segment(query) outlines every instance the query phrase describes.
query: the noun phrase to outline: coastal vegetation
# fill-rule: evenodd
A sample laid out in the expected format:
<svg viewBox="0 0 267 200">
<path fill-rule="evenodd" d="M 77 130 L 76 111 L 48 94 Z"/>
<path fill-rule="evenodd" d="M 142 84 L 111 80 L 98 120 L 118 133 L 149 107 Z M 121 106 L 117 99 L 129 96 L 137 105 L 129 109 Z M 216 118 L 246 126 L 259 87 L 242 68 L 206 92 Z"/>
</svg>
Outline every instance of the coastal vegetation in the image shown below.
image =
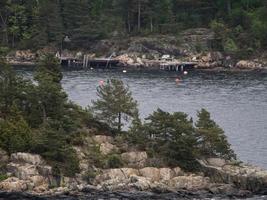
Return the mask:
<svg viewBox="0 0 267 200">
<path fill-rule="evenodd" d="M 118 145 L 128 144 L 133 149 L 147 151 L 150 158 L 158 161 L 150 165 L 163 166 L 180 166 L 184 169 L 189 171 L 198 169 L 197 159 L 212 157 L 219 157 L 231 160 L 236 158 L 228 143 L 223 131 L 210 117 L 210 113 L 203 108 L 198 114 L 198 121 L 194 124 L 193 120 L 187 114 L 180 112 L 171 113 L 158 109 L 146 118 L 143 123 L 138 116 L 137 102 L 133 99 L 128 87 L 120 80 L 111 79 L 97 88 L 98 98 L 90 109 L 84 109 L 69 100 L 60 83 L 62 76 L 58 62 L 52 55 L 46 55 L 40 59 L 33 81 L 24 79 L 2 60 L 0 72 L 0 148 L 10 154 L 18 152 L 27 152 L 39 154 L 53 166 L 54 173 L 60 175 L 73 176 L 80 171 L 76 153 L 73 146 L 86 143 L 84 139 L 98 133 L 115 136 Z M 97 145 L 88 145 L 90 165 L 102 168 L 112 168 L 122 166 L 122 162 L 116 151 L 111 154 L 102 156 Z M 128 122 L 129 129 L 123 126 L 123 122 Z M 90 129 L 89 133 L 83 130 Z"/>
<path fill-rule="evenodd" d="M 214 30 L 216 34 L 216 39 L 211 43 L 210 48 L 233 53 L 253 53 L 254 50 L 261 49 L 265 49 L 267 45 L 267 3 L 263 0 L 150 0 L 84 0 L 80 1 L 70 0 L 60 0 L 56 1 L 50 0 L 2 0 L 0 3 L 0 43 L 2 47 L 6 47 L 18 49 L 40 49 L 48 45 L 59 48 L 63 46 L 71 49 L 88 48 L 92 41 L 103 39 L 127 37 L 131 36 L 172 35 L 179 38 L 179 33 L 185 29 L 202 27 Z"/>
</svg>

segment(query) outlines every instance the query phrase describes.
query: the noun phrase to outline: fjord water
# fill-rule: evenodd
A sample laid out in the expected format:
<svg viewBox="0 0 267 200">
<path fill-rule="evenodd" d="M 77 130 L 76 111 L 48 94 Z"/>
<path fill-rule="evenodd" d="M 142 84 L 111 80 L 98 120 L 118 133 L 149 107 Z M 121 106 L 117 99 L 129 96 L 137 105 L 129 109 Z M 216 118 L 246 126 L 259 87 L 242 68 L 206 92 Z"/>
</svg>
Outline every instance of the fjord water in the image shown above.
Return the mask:
<svg viewBox="0 0 267 200">
<path fill-rule="evenodd" d="M 135 71 L 126 73 L 107 71 L 64 71 L 63 86 L 73 101 L 78 103 L 83 106 L 91 105 L 91 100 L 96 99 L 96 88 L 99 84 L 99 80 L 105 80 L 109 78 L 119 78 L 129 85 L 134 97 L 138 101 L 141 116 L 144 118 L 158 108 L 171 112 L 176 111 L 182 111 L 187 113 L 194 118 L 196 117 L 196 111 L 202 108 L 208 109 L 215 120 L 225 131 L 233 148 L 236 152 L 241 160 L 258 165 L 267 169 L 267 73 L 259 72 L 197 72 L 193 72 L 186 76 L 182 76 L 174 73 L 160 72 L 151 72 Z M 177 76 L 181 79 L 180 83 L 176 84 L 175 80 Z"/>
<path fill-rule="evenodd" d="M 186 76 L 170 72 L 132 71 L 125 73 L 118 71 L 64 71 L 63 86 L 71 100 L 83 106 L 89 105 L 93 99 L 97 99 L 96 92 L 96 88 L 99 84 L 99 80 L 105 80 L 109 78 L 119 78 L 129 85 L 134 97 L 138 101 L 141 116 L 144 118 L 158 108 L 171 112 L 178 111 L 184 112 L 196 119 L 196 111 L 202 108 L 206 108 L 218 124 L 224 129 L 233 148 L 237 154 L 239 159 L 245 162 L 260 166 L 267 169 L 267 72 L 191 72 Z M 181 80 L 179 84 L 174 81 L 178 76 Z"/>
</svg>

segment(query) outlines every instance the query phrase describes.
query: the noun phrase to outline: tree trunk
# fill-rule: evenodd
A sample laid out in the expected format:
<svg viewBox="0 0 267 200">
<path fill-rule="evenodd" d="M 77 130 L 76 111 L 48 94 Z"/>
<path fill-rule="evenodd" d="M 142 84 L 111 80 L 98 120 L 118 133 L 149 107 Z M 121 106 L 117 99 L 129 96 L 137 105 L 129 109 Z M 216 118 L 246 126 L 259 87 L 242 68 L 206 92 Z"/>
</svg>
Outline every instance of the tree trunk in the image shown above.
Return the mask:
<svg viewBox="0 0 267 200">
<path fill-rule="evenodd" d="M 141 26 L 141 1 L 139 0 L 138 3 L 138 32 L 140 32 Z"/>
<path fill-rule="evenodd" d="M 7 23 L 7 17 L 3 18 L 5 17 L 1 14 L 3 13 L 0 13 L 0 17 L 2 22 L 3 30 L 3 34 L 4 32 L 3 36 L 2 40 L 3 38 L 3 44 L 8 45 L 8 38 Z"/>
<path fill-rule="evenodd" d="M 130 11 L 128 11 L 127 22 L 128 30 L 129 34 L 131 32 L 131 28 L 130 17 Z"/>
<path fill-rule="evenodd" d="M 154 29 L 153 24 L 153 18 L 151 16 L 150 21 L 150 27 L 152 33 L 153 31 L 153 27 Z"/>
<path fill-rule="evenodd" d="M 119 112 L 118 117 L 118 131 L 121 132 L 121 112 Z"/>
<path fill-rule="evenodd" d="M 231 4 L 231 0 L 227 0 L 227 7 L 228 15 L 232 14 L 231 13 L 232 8 Z"/>
<path fill-rule="evenodd" d="M 12 46 L 14 49 L 15 45 L 15 34 L 13 32 L 12 37 Z"/>
</svg>

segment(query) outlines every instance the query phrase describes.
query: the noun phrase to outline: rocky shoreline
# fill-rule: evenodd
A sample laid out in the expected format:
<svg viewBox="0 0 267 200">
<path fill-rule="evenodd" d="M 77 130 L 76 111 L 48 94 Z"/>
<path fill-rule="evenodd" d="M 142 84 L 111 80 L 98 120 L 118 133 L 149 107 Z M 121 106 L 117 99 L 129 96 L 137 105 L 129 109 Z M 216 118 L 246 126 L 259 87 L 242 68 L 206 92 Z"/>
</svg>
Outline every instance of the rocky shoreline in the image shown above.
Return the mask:
<svg viewBox="0 0 267 200">
<path fill-rule="evenodd" d="M 185 172 L 178 166 L 173 168 L 165 167 L 160 168 L 149 166 L 149 159 L 146 152 L 130 151 L 119 154 L 124 163 L 124 168 L 101 169 L 90 166 L 86 158 L 87 151 L 86 148 L 79 146 L 74 146 L 80 161 L 80 166 L 81 172 L 74 177 L 66 177 L 55 175 L 52 168 L 41 156 L 27 153 L 17 153 L 13 154 L 9 157 L 5 152 L 1 150 L 0 155 L 0 162 L 5 163 L 6 173 L 6 178 L 0 182 L 0 197 L 12 199 L 23 194 L 20 199 L 51 199 L 79 199 L 79 197 L 86 197 L 107 199 L 114 196 L 114 199 L 141 199 L 145 196 L 152 199 L 200 199 L 218 197 L 218 199 L 237 198 L 244 198 L 253 197 L 253 195 L 267 195 L 267 171 L 260 168 L 247 165 L 240 163 L 236 163 L 218 158 L 211 158 L 198 161 L 201 165 L 201 170 L 195 173 Z M 92 138 L 99 146 L 102 154 L 107 155 L 112 152 L 120 150 L 115 144 L 113 138 L 109 136 L 97 135 Z M 91 142 L 92 142 L 91 138 L 86 139 Z"/>
<path fill-rule="evenodd" d="M 159 69 L 161 64 L 185 62 L 191 62 L 196 63 L 196 69 L 207 70 L 222 71 L 220 70 L 231 71 L 262 70 L 267 68 L 267 52 L 261 52 L 254 56 L 244 59 L 239 58 L 233 53 L 225 53 L 219 51 L 211 50 L 210 43 L 215 40 L 215 34 L 212 30 L 204 28 L 197 28 L 183 31 L 177 37 L 168 35 L 158 35 L 147 37 L 113 38 L 114 39 L 104 40 L 92 41 L 86 50 L 63 50 L 62 53 L 63 57 L 70 57 L 82 60 L 84 55 L 85 55 L 92 59 L 97 58 L 107 58 L 111 57 L 119 61 L 119 66 L 124 68 L 139 69 Z M 46 47 L 37 51 L 25 50 L 18 50 L 10 52 L 7 56 L 7 62 L 13 65 L 34 65 L 40 56 L 45 53 L 58 53 L 58 49 L 54 47 Z M 161 58 L 165 55 L 169 55 L 169 59 L 165 60 Z"/>
</svg>

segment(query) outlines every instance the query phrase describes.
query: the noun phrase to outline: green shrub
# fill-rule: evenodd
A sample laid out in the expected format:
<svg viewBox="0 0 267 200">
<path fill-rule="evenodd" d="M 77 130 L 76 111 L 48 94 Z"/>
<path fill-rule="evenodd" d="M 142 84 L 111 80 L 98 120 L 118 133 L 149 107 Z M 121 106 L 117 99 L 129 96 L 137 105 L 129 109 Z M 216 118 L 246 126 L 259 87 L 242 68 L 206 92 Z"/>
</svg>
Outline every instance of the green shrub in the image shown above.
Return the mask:
<svg viewBox="0 0 267 200">
<path fill-rule="evenodd" d="M 5 180 L 9 177 L 5 174 L 0 173 L 0 182 Z"/>
<path fill-rule="evenodd" d="M 94 180 L 97 175 L 97 173 L 94 169 L 90 167 L 86 172 L 86 173 L 83 177 L 83 178 L 87 183 L 91 184 L 93 180 Z"/>
<path fill-rule="evenodd" d="M 119 168 L 123 166 L 123 164 L 122 160 L 120 156 L 116 154 L 112 154 L 108 156 L 106 162 L 106 167 L 109 168 Z"/>
<path fill-rule="evenodd" d="M 234 40 L 230 38 L 227 38 L 224 43 L 224 51 L 227 52 L 237 52 L 239 49 Z"/>
<path fill-rule="evenodd" d="M 26 152 L 30 150 L 32 141 L 32 136 L 31 131 L 27 123 L 23 118 L 23 117 L 18 114 L 15 114 L 18 116 L 12 116 L 5 120 L 1 120 L 0 123 L 0 148 L 1 148 L 8 152 L 9 154 L 17 152 Z"/>
</svg>

